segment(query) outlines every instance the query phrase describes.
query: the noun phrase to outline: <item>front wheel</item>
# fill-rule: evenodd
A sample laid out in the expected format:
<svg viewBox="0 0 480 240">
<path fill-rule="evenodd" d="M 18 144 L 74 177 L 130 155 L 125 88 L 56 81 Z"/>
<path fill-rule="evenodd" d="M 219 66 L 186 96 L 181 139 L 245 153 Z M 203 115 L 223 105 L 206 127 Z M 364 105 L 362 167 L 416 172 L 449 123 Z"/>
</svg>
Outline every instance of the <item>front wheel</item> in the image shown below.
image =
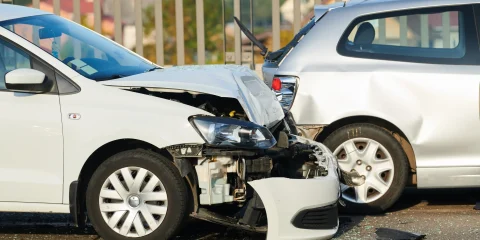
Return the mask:
<svg viewBox="0 0 480 240">
<path fill-rule="evenodd" d="M 176 232 L 184 220 L 187 209 L 187 190 L 184 182 L 173 164 L 167 159 L 157 154 L 141 150 L 133 150 L 116 154 L 101 164 L 92 177 L 89 183 L 86 196 L 86 200 L 88 215 L 93 226 L 103 239 L 129 239 L 134 238 L 143 240 L 152 239 L 168 239 Z"/>
<path fill-rule="evenodd" d="M 399 142 L 386 130 L 375 125 L 369 124 L 351 124 L 337 130 L 327 137 L 324 144 L 331 149 L 334 155 L 338 160 L 339 167 L 346 172 L 356 171 L 365 178 L 365 183 L 357 187 L 352 187 L 342 186 L 342 197 L 346 202 L 346 211 L 358 213 L 369 213 L 371 214 L 384 212 L 396 202 L 405 188 L 408 176 L 408 160 Z"/>
</svg>

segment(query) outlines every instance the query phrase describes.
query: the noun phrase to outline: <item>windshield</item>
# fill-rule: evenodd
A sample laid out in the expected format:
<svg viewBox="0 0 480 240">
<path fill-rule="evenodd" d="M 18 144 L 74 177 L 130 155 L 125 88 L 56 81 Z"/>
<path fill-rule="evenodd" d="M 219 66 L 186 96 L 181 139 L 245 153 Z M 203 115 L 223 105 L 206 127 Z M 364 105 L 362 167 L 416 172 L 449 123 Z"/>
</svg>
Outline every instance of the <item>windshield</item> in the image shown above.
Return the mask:
<svg viewBox="0 0 480 240">
<path fill-rule="evenodd" d="M 145 72 L 156 69 L 155 65 L 125 49 L 115 44 L 111 41 L 75 23 L 60 17 L 53 15 L 41 15 L 0 22 L 1 26 L 15 33 L 41 48 L 87 78 L 98 81 L 107 80 L 129 76 Z"/>
</svg>

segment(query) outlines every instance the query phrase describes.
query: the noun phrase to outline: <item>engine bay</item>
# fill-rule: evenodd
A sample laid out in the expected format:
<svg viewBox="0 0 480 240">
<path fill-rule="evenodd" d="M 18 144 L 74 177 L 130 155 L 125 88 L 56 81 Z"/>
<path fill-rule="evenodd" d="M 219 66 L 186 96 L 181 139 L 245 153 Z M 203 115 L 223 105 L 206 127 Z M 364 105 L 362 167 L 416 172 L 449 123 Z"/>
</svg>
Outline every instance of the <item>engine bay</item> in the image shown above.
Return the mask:
<svg viewBox="0 0 480 240">
<path fill-rule="evenodd" d="M 143 87 L 141 88 L 133 88 L 128 90 L 143 94 L 157 97 L 177 102 L 201 109 L 210 113 L 218 117 L 229 117 L 238 119 L 248 121 L 248 118 L 238 100 L 231 98 L 225 98 L 207 94 L 195 93 L 183 91 L 179 91 L 163 89 L 148 89 Z"/>
<path fill-rule="evenodd" d="M 319 177 L 328 175 L 327 162 L 321 150 L 313 145 L 296 142 L 294 138 L 288 137 L 284 132 L 283 136 L 288 138 L 288 144 L 280 142 L 276 147 L 266 150 L 229 149 L 212 147 L 204 145 L 180 145 L 168 147 L 168 151 L 172 156 L 183 177 L 191 175 L 189 182 L 192 191 L 196 193 L 194 216 L 210 221 L 216 221 L 222 224 L 230 222 L 235 225 L 239 224 L 251 230 L 260 231 L 266 227 L 266 214 L 261 200 L 248 182 L 274 177 L 280 177 L 296 179 Z M 221 204 L 228 204 L 233 210 L 231 216 L 224 218 L 220 218 L 211 210 Z"/>
<path fill-rule="evenodd" d="M 332 168 L 331 164 L 335 159 L 327 159 L 331 154 L 320 149 L 318 145 L 297 140 L 295 124 L 287 110 L 284 119 L 271 126 L 268 130 L 276 141 L 274 146 L 267 149 L 256 149 L 216 146 L 209 144 L 184 144 L 171 146 L 166 148 L 180 172 L 181 176 L 185 178 L 192 193 L 193 205 L 191 216 L 208 221 L 254 231 L 266 231 L 267 223 L 266 211 L 262 201 L 249 182 L 271 178 L 305 179 L 327 176 Z M 232 118 L 238 120 L 249 121 L 248 117 L 239 101 L 234 98 L 226 98 L 213 95 L 182 90 L 147 88 L 128 88 L 127 90 L 185 104 L 208 112 L 219 118 Z M 219 214 L 214 209 L 220 206 L 229 207 L 231 215 Z M 341 174 L 337 168 L 334 173 L 335 177 Z M 223 208 L 221 212 L 226 212 Z"/>
</svg>

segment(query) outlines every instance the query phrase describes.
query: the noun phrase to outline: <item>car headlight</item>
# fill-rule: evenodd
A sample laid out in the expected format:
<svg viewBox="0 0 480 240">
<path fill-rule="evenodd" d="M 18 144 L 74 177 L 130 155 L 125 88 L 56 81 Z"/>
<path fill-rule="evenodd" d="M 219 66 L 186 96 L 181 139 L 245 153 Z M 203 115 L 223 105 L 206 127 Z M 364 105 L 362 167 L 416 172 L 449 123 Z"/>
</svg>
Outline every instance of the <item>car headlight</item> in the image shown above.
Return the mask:
<svg viewBox="0 0 480 240">
<path fill-rule="evenodd" d="M 209 145 L 227 147 L 254 148 L 263 149 L 267 149 L 272 147 L 276 144 L 276 140 L 268 129 L 251 122 L 244 121 L 228 118 L 204 116 L 192 116 L 189 120 L 192 125 L 202 137 Z"/>
</svg>

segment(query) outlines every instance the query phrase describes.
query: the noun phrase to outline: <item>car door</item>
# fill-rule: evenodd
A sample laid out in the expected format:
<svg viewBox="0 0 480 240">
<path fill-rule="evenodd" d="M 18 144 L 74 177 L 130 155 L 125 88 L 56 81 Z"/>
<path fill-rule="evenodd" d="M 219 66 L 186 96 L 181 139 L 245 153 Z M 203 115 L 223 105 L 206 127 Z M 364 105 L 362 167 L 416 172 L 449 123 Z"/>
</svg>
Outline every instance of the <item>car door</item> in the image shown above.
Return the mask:
<svg viewBox="0 0 480 240">
<path fill-rule="evenodd" d="M 45 203 L 62 203 L 63 173 L 63 147 L 62 126 L 58 92 L 56 87 L 53 69 L 18 46 L 0 37 L 0 190 L 0 202 Z M 7 89 L 5 85 L 5 73 L 20 68 L 32 68 L 45 73 L 46 77 L 45 81 L 49 81 L 52 87 L 49 92 L 38 94 L 15 92 Z"/>
<path fill-rule="evenodd" d="M 356 104 L 349 98 L 339 95 L 336 108 L 340 108 L 349 100 L 346 111 L 367 106 L 367 111 L 393 123 L 406 134 L 413 148 L 416 162 L 417 186 L 423 188 L 480 186 L 480 116 L 479 107 L 480 69 L 479 46 L 473 5 L 454 5 L 456 6 L 436 7 L 404 10 L 363 16 L 355 20 L 347 30 L 348 35 L 344 35 L 338 49 L 342 56 L 359 58 L 358 65 L 351 67 L 353 73 L 334 83 L 340 86 L 354 86 L 356 92 L 367 93 L 364 98 L 354 95 L 360 104 Z"/>
</svg>

